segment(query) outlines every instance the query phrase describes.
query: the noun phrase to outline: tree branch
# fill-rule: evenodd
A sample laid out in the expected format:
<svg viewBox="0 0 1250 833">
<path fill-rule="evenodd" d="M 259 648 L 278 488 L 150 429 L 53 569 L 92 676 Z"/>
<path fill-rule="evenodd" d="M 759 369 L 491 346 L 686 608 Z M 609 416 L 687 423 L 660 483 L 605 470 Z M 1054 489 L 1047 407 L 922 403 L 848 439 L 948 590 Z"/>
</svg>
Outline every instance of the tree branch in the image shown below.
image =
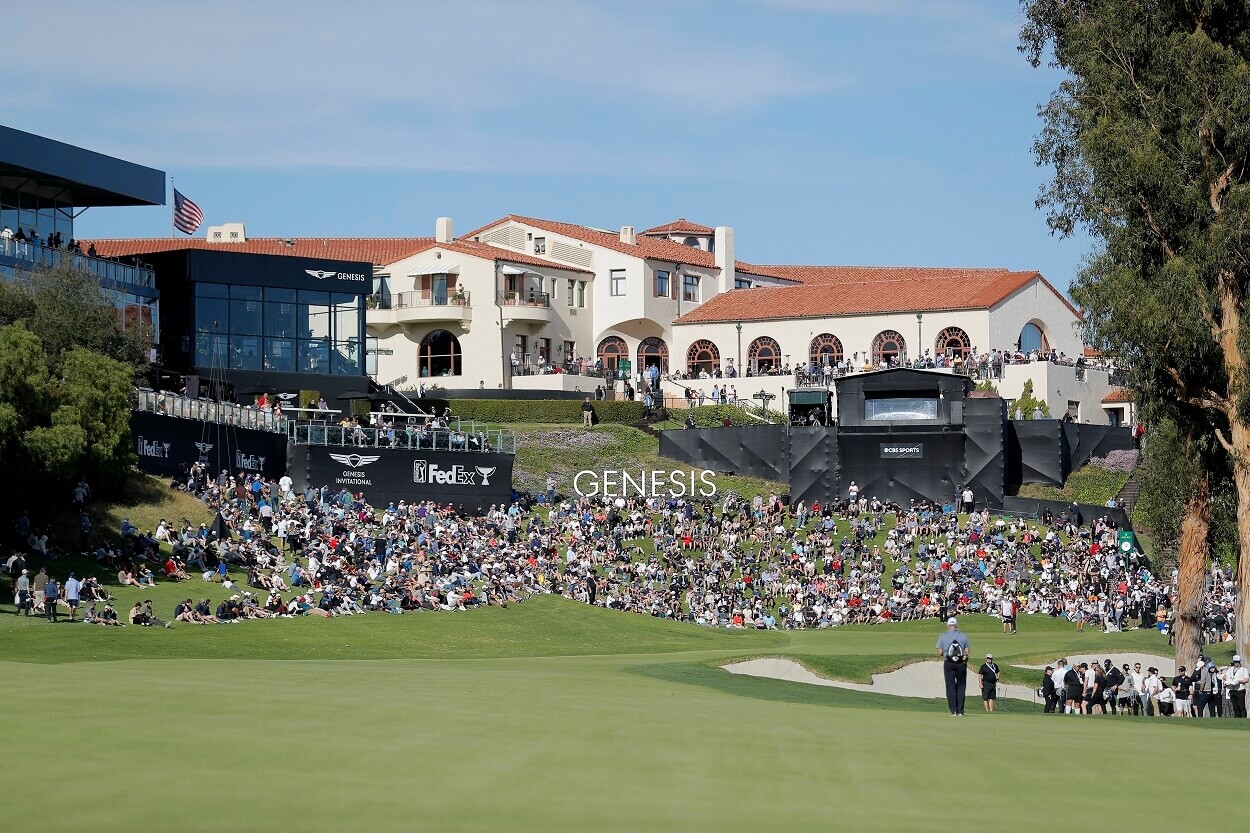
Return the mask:
<svg viewBox="0 0 1250 833">
<path fill-rule="evenodd" d="M 1234 161 L 1233 163 L 1229 164 L 1217 179 L 1210 187 L 1209 201 L 1214 213 L 1219 216 L 1222 212 L 1222 196 L 1227 189 L 1234 174 L 1238 166 L 1238 162 Z"/>
<path fill-rule="evenodd" d="M 1151 229 L 1159 239 L 1169 260 L 1174 259 L 1176 254 L 1166 237 L 1161 227 L 1156 221 L 1150 208 L 1144 197 L 1139 195 L 1138 200 L 1139 204 L 1143 211 L 1147 222 Z"/>
</svg>

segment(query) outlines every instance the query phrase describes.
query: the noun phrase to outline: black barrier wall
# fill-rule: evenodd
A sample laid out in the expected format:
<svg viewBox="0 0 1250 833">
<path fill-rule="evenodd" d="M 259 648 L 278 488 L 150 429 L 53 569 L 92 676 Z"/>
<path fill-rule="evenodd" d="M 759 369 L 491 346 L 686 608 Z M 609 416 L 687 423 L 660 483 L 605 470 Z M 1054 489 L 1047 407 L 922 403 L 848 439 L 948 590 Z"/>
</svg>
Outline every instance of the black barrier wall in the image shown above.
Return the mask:
<svg viewBox="0 0 1250 833">
<path fill-rule="evenodd" d="M 877 430 L 866 428 L 838 432 L 838 451 L 842 495 L 847 492 L 852 480 L 858 485 L 860 496 L 905 504 L 912 500 L 932 500 L 946 502 L 953 500 L 956 488 L 963 484 L 964 434 L 959 428 L 904 427 L 896 424 Z"/>
<path fill-rule="evenodd" d="M 788 443 L 792 434 L 784 425 L 758 425 L 714 428 L 669 430 L 660 432 L 659 454 L 694 467 L 781 482 L 790 482 Z"/>
<path fill-rule="evenodd" d="M 840 465 L 835 428 L 820 426 L 794 426 L 789 429 L 789 457 L 788 470 L 791 499 L 792 504 L 803 500 L 809 504 L 818 499 L 823 503 L 836 502 L 839 491 Z"/>
<path fill-rule="evenodd" d="M 486 511 L 491 505 L 511 503 L 514 456 L 508 454 L 440 452 L 426 450 L 311 446 L 291 446 L 291 476 L 299 489 L 329 487 L 332 492 L 343 489 L 362 494 L 378 510 L 392 502 L 433 501 L 476 512 Z"/>
<path fill-rule="evenodd" d="M 964 407 L 965 429 L 964 460 L 964 476 L 966 484 L 972 489 L 978 506 L 998 506 L 1002 504 L 1006 480 L 1006 451 L 1007 417 L 1005 401 L 997 397 L 966 399 Z"/>
<path fill-rule="evenodd" d="M 1058 517 L 1066 510 L 1070 513 L 1072 504 L 1058 501 L 1025 499 L 1009 496 L 1004 499 L 1002 507 L 1003 511 L 1033 518 L 1039 517 L 1044 510 L 1048 510 Z M 1133 526 L 1129 514 L 1124 509 L 1086 504 L 1078 504 L 1083 523 L 1087 524 L 1098 518 L 1108 518 L 1118 528 L 1132 530 Z"/>
<path fill-rule="evenodd" d="M 250 473 L 259 473 L 269 478 L 277 478 L 286 473 L 287 439 L 282 434 L 159 415 L 148 412 L 136 411 L 131 414 L 130 425 L 139 468 L 146 472 L 166 476 L 173 476 L 183 473 L 196 461 L 205 462 L 214 473 L 225 469 L 234 475 L 240 470 Z"/>
</svg>

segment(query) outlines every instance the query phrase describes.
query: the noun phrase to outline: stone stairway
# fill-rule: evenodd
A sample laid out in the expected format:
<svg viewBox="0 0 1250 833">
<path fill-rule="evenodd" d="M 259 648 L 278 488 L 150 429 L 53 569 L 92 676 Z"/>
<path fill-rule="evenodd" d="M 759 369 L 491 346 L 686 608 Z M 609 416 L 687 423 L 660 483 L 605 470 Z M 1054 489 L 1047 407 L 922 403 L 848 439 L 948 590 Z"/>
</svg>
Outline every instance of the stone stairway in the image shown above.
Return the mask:
<svg viewBox="0 0 1250 833">
<path fill-rule="evenodd" d="M 1140 493 L 1140 487 L 1137 477 L 1136 470 L 1130 477 L 1124 486 L 1116 496 L 1117 504 L 1122 507 L 1130 510 L 1135 506 Z"/>
</svg>

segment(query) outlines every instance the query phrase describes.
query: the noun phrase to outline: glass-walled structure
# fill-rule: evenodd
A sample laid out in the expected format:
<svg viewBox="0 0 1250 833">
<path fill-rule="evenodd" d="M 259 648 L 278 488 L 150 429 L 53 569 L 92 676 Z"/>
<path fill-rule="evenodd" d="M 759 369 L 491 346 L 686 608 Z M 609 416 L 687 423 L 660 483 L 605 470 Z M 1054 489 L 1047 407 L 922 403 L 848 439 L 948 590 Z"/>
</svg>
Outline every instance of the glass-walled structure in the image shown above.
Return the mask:
<svg viewBox="0 0 1250 833">
<path fill-rule="evenodd" d="M 195 367 L 343 375 L 361 375 L 363 309 L 360 295 L 325 291 L 204 282 L 195 284 L 194 318 L 195 336 Z"/>
<path fill-rule="evenodd" d="M 93 274 L 116 304 L 123 327 L 138 322 L 158 326 L 158 296 L 152 267 L 134 258 L 103 258 L 75 240 L 74 218 L 91 207 L 161 205 L 165 202 L 165 173 L 0 125 L 0 279 L 17 279 L 41 269 L 68 266 Z"/>
</svg>

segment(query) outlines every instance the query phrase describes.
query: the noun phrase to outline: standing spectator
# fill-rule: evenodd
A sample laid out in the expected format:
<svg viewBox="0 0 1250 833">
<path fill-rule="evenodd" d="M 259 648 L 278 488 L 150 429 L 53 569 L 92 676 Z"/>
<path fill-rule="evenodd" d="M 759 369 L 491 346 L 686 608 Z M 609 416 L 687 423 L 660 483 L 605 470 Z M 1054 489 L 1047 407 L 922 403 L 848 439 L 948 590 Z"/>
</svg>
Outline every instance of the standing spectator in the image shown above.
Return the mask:
<svg viewBox="0 0 1250 833">
<path fill-rule="evenodd" d="M 88 552 L 90 549 L 90 535 L 92 527 L 92 523 L 85 509 L 80 512 L 79 518 L 80 546 L 80 552 Z"/>
<path fill-rule="evenodd" d="M 45 612 L 47 619 L 53 623 L 57 622 L 59 595 L 59 588 L 55 578 L 49 578 L 46 583 L 44 588 Z"/>
<path fill-rule="evenodd" d="M 987 653 L 979 672 L 984 712 L 993 713 L 996 697 L 996 688 L 1000 673 L 999 667 L 994 661 L 992 654 Z"/>
<path fill-rule="evenodd" d="M 550 504 L 554 504 L 556 496 L 556 492 L 557 482 L 554 474 L 548 474 L 546 481 L 546 490 L 547 502 Z"/>
<path fill-rule="evenodd" d="M 1190 700 L 1192 685 L 1192 679 L 1186 672 L 1185 666 L 1179 666 L 1172 682 L 1172 686 L 1175 694 L 1174 707 L 1174 715 L 1180 717 L 1191 717 L 1190 706 Z"/>
<path fill-rule="evenodd" d="M 1044 676 L 1041 688 L 1041 694 L 1044 700 L 1044 713 L 1055 713 L 1059 698 L 1056 688 L 1053 667 L 1047 666 L 1044 671 Z"/>
<path fill-rule="evenodd" d="M 21 615 L 24 611 L 26 616 L 30 617 L 33 606 L 31 595 L 31 583 L 26 569 L 23 569 L 15 582 L 15 602 L 16 606 L 15 615 Z"/>
<path fill-rule="evenodd" d="M 593 405 L 592 405 L 589 397 L 585 397 L 581 407 L 584 427 L 590 427 L 592 426 L 595 413 Z"/>
<path fill-rule="evenodd" d="M 64 586 L 64 596 L 69 609 L 69 617 L 70 621 L 75 621 L 78 607 L 80 603 L 81 583 L 77 578 L 75 573 L 71 572 Z"/>
<path fill-rule="evenodd" d="M 35 576 L 32 585 L 32 604 L 35 609 L 40 609 L 44 606 L 45 589 L 49 579 L 46 571 L 46 567 L 41 567 L 39 571 Z"/>
<path fill-rule="evenodd" d="M 1228 671 L 1228 686 L 1233 718 L 1247 718 L 1246 695 L 1247 685 L 1250 684 L 1250 669 L 1243 667 L 1241 655 L 1233 655 L 1232 663 Z"/>
<path fill-rule="evenodd" d="M 947 631 L 941 635 L 936 645 L 938 655 L 944 658 L 943 666 L 947 701 L 951 716 L 963 716 L 967 678 L 967 660 L 969 648 L 969 638 L 957 628 L 957 620 L 952 617 L 947 619 Z"/>
</svg>

